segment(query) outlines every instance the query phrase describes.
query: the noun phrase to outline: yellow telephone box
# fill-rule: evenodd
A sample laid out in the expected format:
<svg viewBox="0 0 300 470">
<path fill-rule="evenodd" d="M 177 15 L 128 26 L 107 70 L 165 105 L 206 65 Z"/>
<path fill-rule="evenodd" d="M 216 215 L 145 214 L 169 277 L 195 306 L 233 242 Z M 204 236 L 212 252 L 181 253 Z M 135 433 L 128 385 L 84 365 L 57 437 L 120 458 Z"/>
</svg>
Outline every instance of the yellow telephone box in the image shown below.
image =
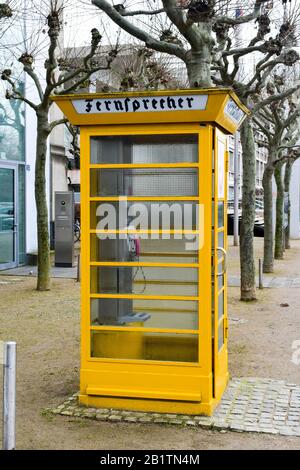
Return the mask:
<svg viewBox="0 0 300 470">
<path fill-rule="evenodd" d="M 80 402 L 89 406 L 175 413 L 202 414 L 210 415 L 220 399 L 228 381 L 227 350 L 228 322 L 227 318 L 226 255 L 227 229 L 226 225 L 227 173 L 228 158 L 226 134 L 234 133 L 248 112 L 230 89 L 213 89 L 77 95 L 66 95 L 53 98 L 72 124 L 80 126 L 81 160 L 81 353 Z"/>
</svg>

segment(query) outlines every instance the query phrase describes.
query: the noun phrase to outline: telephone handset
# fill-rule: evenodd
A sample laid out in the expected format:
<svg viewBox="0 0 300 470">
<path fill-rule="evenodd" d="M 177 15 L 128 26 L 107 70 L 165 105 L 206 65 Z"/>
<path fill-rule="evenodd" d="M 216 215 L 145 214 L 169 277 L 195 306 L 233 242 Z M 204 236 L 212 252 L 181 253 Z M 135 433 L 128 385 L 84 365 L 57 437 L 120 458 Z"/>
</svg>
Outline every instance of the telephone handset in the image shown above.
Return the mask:
<svg viewBox="0 0 300 470">
<path fill-rule="evenodd" d="M 140 241 L 136 234 L 129 234 L 127 239 L 128 249 L 129 256 L 133 259 L 138 259 L 140 255 Z"/>
</svg>

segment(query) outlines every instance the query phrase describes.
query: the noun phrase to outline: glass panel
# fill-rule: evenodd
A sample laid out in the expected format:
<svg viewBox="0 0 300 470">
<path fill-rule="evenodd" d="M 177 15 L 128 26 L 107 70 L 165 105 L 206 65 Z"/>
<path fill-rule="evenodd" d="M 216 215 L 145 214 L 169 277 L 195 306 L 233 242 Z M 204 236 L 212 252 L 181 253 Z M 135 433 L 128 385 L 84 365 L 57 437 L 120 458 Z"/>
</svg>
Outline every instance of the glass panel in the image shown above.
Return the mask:
<svg viewBox="0 0 300 470">
<path fill-rule="evenodd" d="M 190 250 L 191 238 L 174 239 L 174 235 L 169 235 L 169 239 L 164 239 L 159 234 L 159 239 L 143 238 L 144 235 L 132 235 L 127 239 L 99 239 L 97 234 L 92 234 L 90 247 L 91 251 L 91 261 L 99 261 L 110 262 L 125 261 L 132 262 L 136 261 L 140 262 L 173 263 L 198 263 L 198 252 L 194 250 Z M 139 246 L 139 256 L 131 250 Z M 138 245 L 132 244 L 133 239 L 138 240 Z M 151 235 L 145 234 L 150 237 Z"/>
<path fill-rule="evenodd" d="M 219 139 L 218 140 L 218 195 L 219 199 L 224 198 L 225 194 L 225 145 L 223 141 Z"/>
<path fill-rule="evenodd" d="M 224 202 L 218 202 L 218 228 L 220 228 L 224 226 Z"/>
<path fill-rule="evenodd" d="M 136 164 L 143 163 L 147 164 L 152 163 L 163 163 L 198 162 L 198 135 L 182 134 L 184 135 L 161 135 L 149 136 L 145 135 L 141 136 L 113 136 L 91 137 L 91 164 L 114 164 L 129 163 Z"/>
<path fill-rule="evenodd" d="M 163 333 L 140 332 L 130 331 L 91 331 L 91 357 L 104 358 L 152 360 L 163 361 L 198 362 L 198 336 L 191 334 Z"/>
<path fill-rule="evenodd" d="M 0 114 L 0 160 L 11 161 L 25 161 L 24 118 L 24 104 L 22 101 L 5 99 L 4 95 L 5 91 L 5 87 L 0 87 L 0 99 L 1 103 Z M 24 82 L 18 82 L 17 87 L 20 92 L 24 93 Z M 9 52 L 4 49 L 2 42 L 1 55 Z M 3 61 L 2 64 L 6 63 L 4 57 L 1 57 Z M 7 63 L 12 60 L 7 58 Z M 17 76 L 17 72 L 15 69 L 14 71 Z M 13 41 L 16 41 L 15 36 Z M 3 38 L 1 37 L 1 43 Z"/>
<path fill-rule="evenodd" d="M 224 232 L 222 231 L 220 232 L 218 232 L 218 247 L 220 247 L 224 248 Z"/>
<path fill-rule="evenodd" d="M 91 197 L 112 196 L 198 196 L 198 181 L 197 170 L 192 168 L 163 168 L 129 169 L 91 169 Z"/>
<path fill-rule="evenodd" d="M 218 276 L 218 291 L 220 291 L 223 286 L 224 288 L 224 276 L 222 275 L 223 276 Z M 221 268 L 222 270 L 222 267 Z"/>
<path fill-rule="evenodd" d="M 25 264 L 26 260 L 25 245 L 25 165 L 19 165 L 18 168 L 18 227 L 19 249 L 19 254 L 18 252 L 19 260 L 19 264 Z"/>
<path fill-rule="evenodd" d="M 180 268 L 140 267 L 91 267 L 91 293 L 103 293 L 149 295 L 198 296 L 198 274 L 197 269 L 189 268 Z"/>
<path fill-rule="evenodd" d="M 14 231 L 15 218 L 14 213 L 15 209 L 14 192 L 14 170 L 7 168 L 0 168 L 0 264 L 9 263 L 13 262 L 15 260 L 14 239 Z"/>
<path fill-rule="evenodd" d="M 136 326 L 150 328 L 187 329 L 194 330 L 198 330 L 198 303 L 194 301 L 151 300 L 149 299 L 108 299 L 91 299 L 91 325 L 111 325 Z"/>
<path fill-rule="evenodd" d="M 224 314 L 224 289 L 218 296 L 218 319 L 220 319 Z"/>
<path fill-rule="evenodd" d="M 219 325 L 218 328 L 218 349 L 219 351 L 222 347 L 224 343 L 224 320 L 222 320 Z"/>
<path fill-rule="evenodd" d="M 119 201 L 93 201 L 90 205 L 90 217 L 91 229 L 109 229 L 113 230 L 130 226 L 139 229 L 160 229 L 169 230 L 175 229 L 180 230 L 184 229 L 188 230 L 192 230 L 196 229 L 197 219 L 197 208 L 198 206 L 196 201 L 132 201 L 123 200 Z"/>
</svg>

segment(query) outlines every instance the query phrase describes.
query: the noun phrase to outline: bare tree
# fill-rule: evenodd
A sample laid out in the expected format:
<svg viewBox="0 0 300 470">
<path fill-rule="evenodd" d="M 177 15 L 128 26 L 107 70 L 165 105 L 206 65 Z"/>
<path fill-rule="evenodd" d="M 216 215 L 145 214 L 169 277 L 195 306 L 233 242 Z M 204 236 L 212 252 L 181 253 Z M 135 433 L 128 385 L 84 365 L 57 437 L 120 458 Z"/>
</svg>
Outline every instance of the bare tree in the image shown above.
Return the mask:
<svg viewBox="0 0 300 470">
<path fill-rule="evenodd" d="M 61 0 L 50 0 L 49 4 L 45 4 L 45 10 L 39 13 L 45 16 L 47 26 L 45 33 L 48 39 L 48 43 L 45 64 L 45 75 L 42 81 L 34 66 L 35 56 L 26 49 L 18 59 L 23 66 L 23 70 L 32 81 L 35 87 L 38 98 L 37 103 L 30 100 L 20 89 L 11 69 L 2 70 L 1 78 L 8 84 L 6 99 L 21 101 L 27 104 L 35 113 L 37 121 L 37 130 L 35 176 L 35 197 L 37 212 L 38 252 L 38 269 L 37 290 L 50 290 L 50 256 L 47 201 L 46 196 L 46 175 L 45 171 L 47 151 L 47 140 L 52 130 L 57 126 L 67 121 L 63 118 L 50 123 L 49 111 L 52 104 L 50 97 L 55 93 L 60 94 L 74 91 L 94 73 L 99 70 L 108 69 L 117 54 L 117 49 L 111 50 L 106 57 L 105 63 L 95 64 L 92 60 L 97 51 L 101 40 L 101 36 L 98 30 L 94 28 L 91 32 L 91 41 L 89 51 L 75 70 L 59 72 L 59 66 L 60 60 L 57 56 L 59 49 L 59 36 L 61 32 L 63 7 Z"/>
<path fill-rule="evenodd" d="M 299 58 L 298 53 L 289 47 L 295 43 L 295 23 L 298 17 L 287 18 L 285 14 L 276 18 L 279 22 L 279 32 L 274 36 L 270 36 L 271 12 L 263 9 L 257 19 L 257 34 L 248 40 L 245 47 L 232 47 L 231 39 L 225 29 L 216 33 L 219 46 L 215 59 L 214 68 L 217 74 L 212 78 L 217 85 L 225 85 L 233 87 L 241 100 L 252 112 L 250 117 L 245 120 L 241 127 L 241 136 L 243 167 L 242 214 L 240 229 L 240 254 L 241 276 L 241 300 L 256 300 L 255 285 L 255 272 L 253 239 L 254 233 L 255 211 L 255 187 L 256 165 L 255 145 L 253 131 L 253 118 L 260 108 L 273 101 L 279 100 L 280 96 L 268 96 L 265 101 L 260 94 L 264 88 L 267 78 L 273 69 L 284 66 L 290 68 Z M 245 76 L 241 76 L 241 70 L 245 57 L 251 53 L 259 54 L 252 69 L 244 71 Z"/>
<path fill-rule="evenodd" d="M 108 15 L 112 21 L 129 34 L 142 42 L 149 48 L 164 53 L 172 55 L 184 62 L 187 71 L 190 87 L 207 87 L 212 86 L 211 73 L 211 67 L 215 44 L 214 32 L 223 28 L 228 28 L 251 21 L 259 16 L 262 4 L 268 0 L 257 0 L 250 2 L 249 14 L 235 18 L 233 8 L 229 9 L 230 0 L 193 0 L 189 1 L 161 0 L 162 7 L 157 9 L 157 3 L 152 0 L 145 2 L 145 8 L 136 10 L 126 9 L 123 4 L 114 5 L 106 0 L 91 0 L 91 3 Z M 157 21 L 144 22 L 145 17 L 157 17 Z"/>
<path fill-rule="evenodd" d="M 284 241 L 285 249 L 290 249 L 290 218 L 291 214 L 290 191 L 290 184 L 293 165 L 298 158 L 300 158 L 300 148 L 295 148 L 288 151 L 288 158 L 285 166 L 284 173 L 284 192 L 288 195 L 287 208 L 287 224 L 284 230 L 285 230 L 284 237 Z"/>
<path fill-rule="evenodd" d="M 237 13 L 237 3 L 229 0 L 161 0 L 161 8 L 157 8 L 157 2 L 147 1 L 144 9 L 136 10 L 125 8 L 123 4 L 113 5 L 108 0 L 91 0 L 92 4 L 109 16 L 111 20 L 126 32 L 143 42 L 148 48 L 177 57 L 185 65 L 190 87 L 209 87 L 213 84 L 232 87 L 243 102 L 255 113 L 262 103 L 253 104 L 253 98 L 263 87 L 267 77 L 273 68 L 281 64 L 289 66 L 299 59 L 296 51 L 287 48 L 295 42 L 295 23 L 298 19 L 298 13 L 293 10 L 290 18 L 280 9 L 274 13 L 279 30 L 275 37 L 270 36 L 271 28 L 271 20 L 267 9 L 263 10 L 262 7 L 271 3 L 266 0 L 256 0 L 252 2 L 242 2 Z M 255 215 L 255 149 L 251 117 L 244 121 L 241 130 L 241 138 L 243 150 L 243 187 L 240 253 L 241 265 L 241 300 L 252 300 L 256 298 L 255 289 L 255 274 L 253 238 Z M 235 47 L 232 38 L 232 30 L 242 24 L 252 22 L 257 21 L 257 32 L 251 33 L 251 37 L 243 47 Z M 249 70 L 245 77 L 240 77 L 241 65 L 247 55 L 259 54 L 254 70 Z M 146 20 L 150 15 L 151 21 Z"/>
<path fill-rule="evenodd" d="M 263 270 L 267 273 L 273 272 L 274 268 L 274 247 L 273 224 L 273 211 L 272 182 L 274 174 L 277 186 L 276 221 L 276 257 L 281 259 L 282 255 L 283 207 L 284 188 L 282 178 L 282 166 L 287 160 L 289 155 L 284 150 L 290 146 L 295 136 L 295 126 L 297 126 L 300 109 L 292 100 L 292 96 L 298 89 L 300 85 L 288 86 L 283 75 L 278 75 L 274 74 L 269 82 L 267 83 L 266 92 L 268 96 L 264 101 L 266 104 L 260 107 L 258 112 L 252 119 L 267 138 L 264 144 L 268 150 L 268 158 L 263 177 L 264 199 L 264 253 Z M 275 101 L 276 96 L 280 98 Z M 270 97 L 274 99 L 269 101 Z"/>
<path fill-rule="evenodd" d="M 281 160 L 277 163 L 274 174 L 277 188 L 276 205 L 276 217 L 275 240 L 274 259 L 282 259 L 283 257 L 286 244 L 285 236 L 287 233 L 287 242 L 289 245 L 290 199 L 289 193 L 290 191 L 290 186 L 291 170 L 294 163 L 299 157 L 299 145 L 297 145 L 299 140 L 299 129 L 300 105 L 296 104 L 299 98 L 296 96 L 296 100 L 290 100 L 289 110 L 291 114 L 295 110 L 299 112 L 294 113 L 295 118 L 286 129 L 283 144 L 280 149 L 281 151 Z M 284 216 L 284 207 L 285 203 L 288 203 L 288 220 L 285 221 Z M 284 166 L 284 175 L 282 170 Z M 285 202 L 285 194 L 287 198 Z"/>
</svg>

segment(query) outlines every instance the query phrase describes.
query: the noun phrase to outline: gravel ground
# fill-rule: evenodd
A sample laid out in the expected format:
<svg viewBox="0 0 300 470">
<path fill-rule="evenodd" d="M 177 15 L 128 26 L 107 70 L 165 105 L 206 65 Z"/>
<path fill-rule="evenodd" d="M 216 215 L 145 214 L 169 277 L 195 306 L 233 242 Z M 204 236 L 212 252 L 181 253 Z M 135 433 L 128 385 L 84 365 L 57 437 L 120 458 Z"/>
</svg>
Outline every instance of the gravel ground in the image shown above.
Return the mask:
<svg viewBox="0 0 300 470">
<path fill-rule="evenodd" d="M 78 390 L 79 370 L 79 285 L 74 280 L 54 279 L 51 292 L 41 293 L 34 290 L 36 280 L 30 277 L 16 281 L 0 275 L 0 316 L 0 340 L 15 340 L 18 344 L 17 409 L 17 449 L 189 449 L 193 450 L 218 449 L 300 449 L 300 438 L 251 433 L 235 433 L 150 424 L 111 423 L 56 416 L 46 412 L 45 408 L 54 407 Z M 300 366 L 295 366 L 291 361 L 293 340 L 300 339 L 300 298 L 298 289 L 266 289 L 258 293 L 259 301 L 247 305 L 239 301 L 239 288 L 229 288 L 229 317 L 233 319 L 230 326 L 230 341 L 229 346 L 230 372 L 232 376 L 251 376 L 277 378 L 300 384 Z M 300 242 L 293 242 L 293 248 L 287 252 L 285 261 L 277 262 L 275 275 L 300 277 Z M 238 248 L 231 248 L 229 260 L 231 275 L 238 272 Z M 260 256 L 262 240 L 257 240 L 257 256 Z"/>
</svg>

